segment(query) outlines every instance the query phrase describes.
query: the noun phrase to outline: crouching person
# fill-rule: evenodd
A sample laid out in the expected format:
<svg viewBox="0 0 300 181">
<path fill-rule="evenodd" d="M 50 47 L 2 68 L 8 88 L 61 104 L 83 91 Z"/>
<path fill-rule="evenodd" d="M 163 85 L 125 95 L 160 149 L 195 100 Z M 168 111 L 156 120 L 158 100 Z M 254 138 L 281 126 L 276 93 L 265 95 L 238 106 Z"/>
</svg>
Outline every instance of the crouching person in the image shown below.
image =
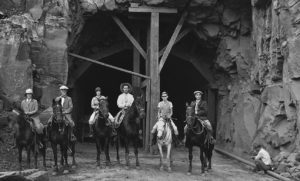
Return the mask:
<svg viewBox="0 0 300 181">
<path fill-rule="evenodd" d="M 254 167 L 253 172 L 264 171 L 265 173 L 272 168 L 272 163 L 271 158 L 269 154 L 261 144 L 255 144 L 254 147 L 254 149 L 257 153 L 257 155 L 253 157 L 255 164 L 255 169 Z"/>
</svg>

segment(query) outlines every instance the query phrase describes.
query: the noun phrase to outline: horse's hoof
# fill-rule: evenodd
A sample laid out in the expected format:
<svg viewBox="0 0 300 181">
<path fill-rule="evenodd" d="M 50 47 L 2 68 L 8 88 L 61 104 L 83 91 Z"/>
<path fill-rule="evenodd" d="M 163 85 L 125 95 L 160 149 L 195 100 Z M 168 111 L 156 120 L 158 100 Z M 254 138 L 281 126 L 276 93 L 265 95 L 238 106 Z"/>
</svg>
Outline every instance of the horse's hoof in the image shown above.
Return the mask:
<svg viewBox="0 0 300 181">
<path fill-rule="evenodd" d="M 57 172 L 53 172 L 52 175 L 52 176 L 56 176 L 57 174 Z"/>
<path fill-rule="evenodd" d="M 125 166 L 125 169 L 128 170 L 129 170 L 129 166 Z"/>
<path fill-rule="evenodd" d="M 191 172 L 187 172 L 187 175 L 190 176 L 191 176 Z"/>
<path fill-rule="evenodd" d="M 172 171 L 171 167 L 168 167 L 168 172 L 172 172 Z"/>
<path fill-rule="evenodd" d="M 64 169 L 63 174 L 68 174 L 69 172 L 69 170 L 65 170 Z"/>
<path fill-rule="evenodd" d="M 162 165 L 160 168 L 160 171 L 164 171 L 164 169 Z"/>
<path fill-rule="evenodd" d="M 73 169 L 75 169 L 77 166 L 75 164 L 70 167 Z"/>
</svg>

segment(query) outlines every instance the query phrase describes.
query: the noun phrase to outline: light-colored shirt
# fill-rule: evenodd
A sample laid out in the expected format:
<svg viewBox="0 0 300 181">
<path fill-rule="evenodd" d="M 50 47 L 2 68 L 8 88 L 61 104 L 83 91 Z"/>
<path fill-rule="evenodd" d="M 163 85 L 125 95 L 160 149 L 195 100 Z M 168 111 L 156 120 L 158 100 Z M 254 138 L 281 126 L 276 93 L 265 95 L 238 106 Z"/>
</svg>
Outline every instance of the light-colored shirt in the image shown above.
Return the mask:
<svg viewBox="0 0 300 181">
<path fill-rule="evenodd" d="M 256 157 L 255 156 L 255 160 L 259 160 L 260 159 L 267 165 L 271 165 L 272 162 L 269 154 L 265 149 L 261 148 Z"/>
<path fill-rule="evenodd" d="M 21 107 L 24 112 L 24 113 L 31 114 L 35 114 L 38 110 L 38 104 L 36 100 L 34 99 L 26 99 L 21 102 Z"/>
<path fill-rule="evenodd" d="M 158 108 L 158 116 L 161 117 L 166 117 L 170 118 L 171 116 L 172 111 L 173 107 L 172 102 L 168 101 L 161 101 L 160 103 L 159 101 Z"/>
<path fill-rule="evenodd" d="M 196 100 L 195 103 L 196 101 L 195 110 L 195 114 L 198 114 L 198 105 L 200 102 L 200 100 Z"/>
<path fill-rule="evenodd" d="M 63 106 L 65 99 L 64 97 L 61 97 L 61 105 Z"/>
<path fill-rule="evenodd" d="M 133 95 L 132 95 L 128 93 L 127 94 L 123 93 L 120 95 L 119 96 L 117 100 L 117 104 L 120 109 L 123 109 L 125 107 L 130 107 L 134 101 L 134 99 Z"/>
</svg>

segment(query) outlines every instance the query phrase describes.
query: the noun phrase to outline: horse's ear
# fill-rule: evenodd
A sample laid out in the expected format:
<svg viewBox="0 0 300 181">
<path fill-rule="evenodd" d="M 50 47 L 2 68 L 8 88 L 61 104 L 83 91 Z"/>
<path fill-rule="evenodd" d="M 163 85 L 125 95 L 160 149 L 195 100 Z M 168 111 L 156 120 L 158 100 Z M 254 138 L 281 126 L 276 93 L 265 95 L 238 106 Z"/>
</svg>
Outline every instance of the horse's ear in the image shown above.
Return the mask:
<svg viewBox="0 0 300 181">
<path fill-rule="evenodd" d="M 189 107 L 189 105 L 187 101 L 186 103 L 186 107 Z"/>
</svg>

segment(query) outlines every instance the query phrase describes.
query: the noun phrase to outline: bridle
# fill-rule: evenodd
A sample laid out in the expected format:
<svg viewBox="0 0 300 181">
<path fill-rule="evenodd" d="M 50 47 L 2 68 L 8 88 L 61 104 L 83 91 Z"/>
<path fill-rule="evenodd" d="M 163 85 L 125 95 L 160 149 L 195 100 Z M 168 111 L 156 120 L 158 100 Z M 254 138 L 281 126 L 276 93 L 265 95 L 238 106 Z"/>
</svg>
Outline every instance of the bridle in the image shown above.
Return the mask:
<svg viewBox="0 0 300 181">
<path fill-rule="evenodd" d="M 58 103 L 54 106 L 53 107 L 53 122 L 57 124 L 59 128 L 58 132 L 59 131 L 62 134 L 64 132 L 65 126 L 64 121 L 64 117 L 62 111 L 62 109 L 59 103 Z M 62 115 L 61 116 L 61 119 L 58 119 L 58 114 Z M 62 125 L 64 126 L 61 126 Z"/>
</svg>

